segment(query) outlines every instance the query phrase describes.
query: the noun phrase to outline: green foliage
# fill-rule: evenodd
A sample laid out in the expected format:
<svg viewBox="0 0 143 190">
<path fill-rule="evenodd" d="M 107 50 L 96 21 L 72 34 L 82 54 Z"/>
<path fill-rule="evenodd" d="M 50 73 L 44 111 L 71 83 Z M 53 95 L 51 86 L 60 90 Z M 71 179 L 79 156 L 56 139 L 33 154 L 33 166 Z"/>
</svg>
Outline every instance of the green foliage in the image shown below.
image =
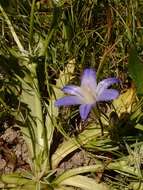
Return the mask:
<svg viewBox="0 0 143 190">
<path fill-rule="evenodd" d="M 2 175 L 0 181 L 0 188 L 7 189 L 31 189 L 71 190 L 78 188 L 87 190 L 98 189 L 134 189 L 142 190 L 142 172 L 143 112 L 143 100 L 136 96 L 143 95 L 142 38 L 142 11 L 143 5 L 141 1 L 127 1 L 113 0 L 109 1 L 83 0 L 60 1 L 52 0 L 48 1 L 24 0 L 19 0 L 3 1 L 0 2 L 0 28 L 1 32 L 0 37 L 0 122 L 7 116 L 14 117 L 22 132 L 25 140 L 28 146 L 30 171 Z M 96 69 L 98 78 L 105 78 L 108 76 L 114 76 L 121 79 L 120 87 L 121 93 L 118 99 L 111 104 L 99 104 L 101 119 L 104 129 L 104 135 L 101 137 L 100 124 L 97 120 L 96 116 L 91 113 L 89 120 L 84 123 L 79 119 L 76 107 L 70 109 L 66 108 L 57 109 L 54 105 L 55 99 L 62 97 L 64 95 L 60 90 L 65 84 L 69 84 L 73 82 L 78 84 L 80 74 L 85 67 L 92 67 Z M 92 160 L 92 164 L 86 162 L 75 168 L 71 168 L 62 171 L 59 175 L 58 170 L 65 161 L 69 161 L 74 153 L 84 150 Z M 136 89 L 129 79 L 130 75 L 135 83 Z"/>
<path fill-rule="evenodd" d="M 132 47 L 129 55 L 129 66 L 128 64 L 130 75 L 131 73 L 131 76 L 133 79 L 135 83 L 137 88 L 137 92 L 139 95 L 143 95 L 143 65 L 141 61 L 140 59 L 139 61 L 139 56 L 136 48 L 134 47 Z"/>
</svg>

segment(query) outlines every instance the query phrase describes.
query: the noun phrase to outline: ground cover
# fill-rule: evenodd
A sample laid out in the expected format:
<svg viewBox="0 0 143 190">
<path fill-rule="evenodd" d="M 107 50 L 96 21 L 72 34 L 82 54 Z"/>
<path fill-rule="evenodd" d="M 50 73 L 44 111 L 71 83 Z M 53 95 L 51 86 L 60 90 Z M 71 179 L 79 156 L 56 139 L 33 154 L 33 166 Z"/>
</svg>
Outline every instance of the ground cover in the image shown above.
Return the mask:
<svg viewBox="0 0 143 190">
<path fill-rule="evenodd" d="M 105 190 L 110 189 L 139 190 L 143 189 L 143 120 L 143 75 L 142 52 L 142 12 L 143 4 L 141 0 L 131 1 L 113 0 L 109 1 L 85 0 L 58 0 L 41 1 L 35 0 L 0 0 L 0 7 L 0 124 L 0 189 L 12 189 L 67 190 L 81 189 L 86 190 Z"/>
</svg>

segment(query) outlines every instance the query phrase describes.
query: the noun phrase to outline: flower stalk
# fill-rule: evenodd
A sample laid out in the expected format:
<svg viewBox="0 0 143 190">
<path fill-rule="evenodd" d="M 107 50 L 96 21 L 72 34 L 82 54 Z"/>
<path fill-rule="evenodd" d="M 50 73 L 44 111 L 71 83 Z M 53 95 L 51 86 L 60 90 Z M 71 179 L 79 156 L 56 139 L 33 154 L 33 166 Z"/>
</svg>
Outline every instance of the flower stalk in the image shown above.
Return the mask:
<svg viewBox="0 0 143 190">
<path fill-rule="evenodd" d="M 99 124 L 101 128 L 101 136 L 105 135 L 104 134 L 104 128 L 103 124 L 101 120 L 101 113 L 98 105 L 97 103 L 96 108 L 93 108 L 93 113 L 94 113 L 96 118 L 98 119 Z"/>
</svg>

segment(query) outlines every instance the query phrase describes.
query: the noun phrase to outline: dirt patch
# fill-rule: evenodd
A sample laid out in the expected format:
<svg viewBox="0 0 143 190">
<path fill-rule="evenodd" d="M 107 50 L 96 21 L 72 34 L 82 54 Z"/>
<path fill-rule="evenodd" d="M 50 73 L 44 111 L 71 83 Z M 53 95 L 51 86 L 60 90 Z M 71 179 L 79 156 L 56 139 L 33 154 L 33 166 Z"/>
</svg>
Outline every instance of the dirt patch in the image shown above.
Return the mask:
<svg viewBox="0 0 143 190">
<path fill-rule="evenodd" d="M 83 166 L 87 166 L 96 164 L 96 159 L 94 158 L 84 150 L 80 150 L 73 153 L 73 154 L 68 157 L 70 158 L 65 158 L 67 159 L 62 161 L 62 162 L 57 169 L 57 175 L 58 175 L 65 171 L 69 169 L 77 168 Z"/>
<path fill-rule="evenodd" d="M 26 144 L 20 131 L 18 127 L 16 126 L 12 126 L 14 127 L 6 128 L 4 132 L 0 134 L 0 174 L 9 173 L 11 173 L 15 171 L 28 170 L 30 169 L 28 162 L 28 150 Z"/>
</svg>

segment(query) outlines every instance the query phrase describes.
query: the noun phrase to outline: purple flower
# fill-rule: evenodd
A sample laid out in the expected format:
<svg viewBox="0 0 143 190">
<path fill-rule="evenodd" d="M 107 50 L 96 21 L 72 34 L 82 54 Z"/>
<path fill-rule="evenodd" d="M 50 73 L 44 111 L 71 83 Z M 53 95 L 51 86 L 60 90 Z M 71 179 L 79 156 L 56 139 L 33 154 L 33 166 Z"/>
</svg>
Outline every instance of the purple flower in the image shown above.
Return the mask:
<svg viewBox="0 0 143 190">
<path fill-rule="evenodd" d="M 62 91 L 66 93 L 70 94 L 70 96 L 66 96 L 57 100 L 55 103 L 55 105 L 59 107 L 60 106 L 79 105 L 80 105 L 80 115 L 83 120 L 85 120 L 87 117 L 92 107 L 96 105 L 96 102 L 105 101 L 109 101 L 114 99 L 118 97 L 119 93 L 117 90 L 113 89 L 108 89 L 108 87 L 115 83 L 118 83 L 119 81 L 118 79 L 114 78 L 108 78 L 103 80 L 97 84 L 96 79 L 96 72 L 92 69 L 85 69 L 82 76 L 81 81 L 81 86 L 69 85 L 63 87 Z"/>
</svg>

